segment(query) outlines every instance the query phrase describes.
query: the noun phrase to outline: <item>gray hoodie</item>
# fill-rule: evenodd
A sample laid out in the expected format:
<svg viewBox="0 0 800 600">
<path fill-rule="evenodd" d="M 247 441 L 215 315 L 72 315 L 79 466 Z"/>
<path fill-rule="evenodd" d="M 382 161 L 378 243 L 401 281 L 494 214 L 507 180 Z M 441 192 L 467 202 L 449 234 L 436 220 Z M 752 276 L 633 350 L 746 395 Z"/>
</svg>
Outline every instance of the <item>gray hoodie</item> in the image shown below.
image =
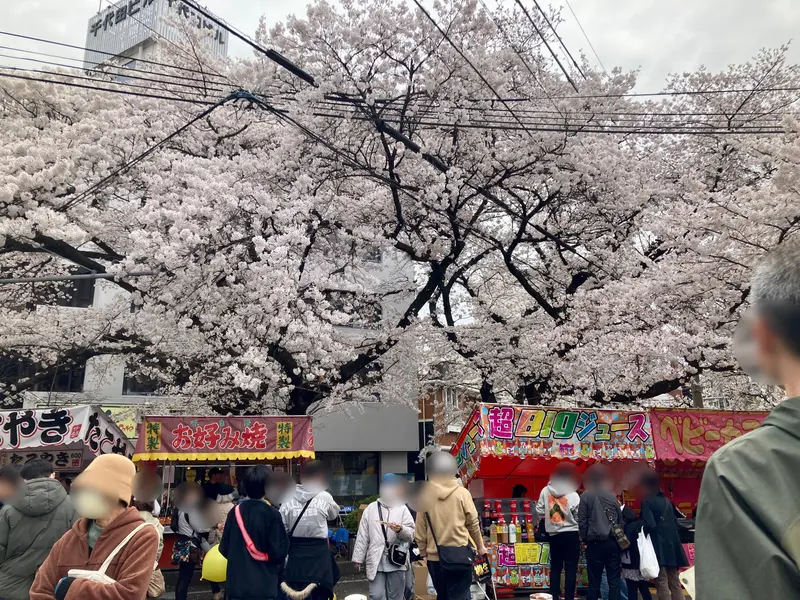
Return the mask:
<svg viewBox="0 0 800 600">
<path fill-rule="evenodd" d="M 306 503 L 310 503 L 307 510 L 302 514 L 302 518 L 297 524 L 293 537 L 304 538 L 317 538 L 328 539 L 328 522 L 337 518 L 340 510 L 338 505 L 327 491 L 309 489 L 302 485 L 298 485 L 292 498 L 281 506 L 280 512 L 287 534 L 291 531 L 298 519 Z"/>
<path fill-rule="evenodd" d="M 42 478 L 25 482 L 21 496 L 0 511 L 0 598 L 7 600 L 28 600 L 30 588 L 34 581 L 36 571 L 47 557 L 55 543 L 70 529 L 78 517 L 74 511 L 70 500 L 61 484 L 54 479 Z"/>
<path fill-rule="evenodd" d="M 576 493 L 573 483 L 553 480 L 541 492 L 536 508 L 539 518 L 545 518 L 545 528 L 548 534 L 555 535 L 566 532 L 579 532 L 577 517 L 581 497 Z"/>
</svg>

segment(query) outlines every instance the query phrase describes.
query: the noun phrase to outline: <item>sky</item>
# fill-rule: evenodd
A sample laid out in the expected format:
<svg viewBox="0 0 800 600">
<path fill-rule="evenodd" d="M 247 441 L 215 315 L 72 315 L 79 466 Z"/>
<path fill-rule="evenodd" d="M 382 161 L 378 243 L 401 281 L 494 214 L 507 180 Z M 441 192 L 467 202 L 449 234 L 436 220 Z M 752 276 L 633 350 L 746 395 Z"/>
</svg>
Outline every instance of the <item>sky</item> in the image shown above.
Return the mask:
<svg viewBox="0 0 800 600">
<path fill-rule="evenodd" d="M 800 29 L 800 11 L 795 0 L 622 0 L 569 0 L 578 22 L 563 0 L 551 0 L 553 8 L 562 8 L 563 23 L 558 28 L 572 54 L 584 52 L 594 65 L 597 61 L 577 22 L 582 25 L 607 70 L 617 65 L 626 70 L 640 69 L 637 91 L 647 92 L 660 90 L 668 74 L 694 70 L 703 65 L 714 71 L 723 69 L 729 64 L 747 61 L 763 47 L 773 47 L 789 42 Z M 95 15 L 100 4 L 107 9 L 109 0 L 0 0 L 0 30 L 24 34 L 84 46 L 88 19 Z M 261 14 L 271 26 L 291 14 L 303 15 L 308 0 L 203 0 L 202 5 L 249 35 L 254 32 Z M 0 36 L 0 45 L 81 57 L 81 52 L 59 49 L 55 53 L 52 46 Z M 244 43 L 231 39 L 230 56 L 248 56 L 251 51 Z M 800 39 L 790 47 L 789 59 L 800 63 Z M 11 59 L 0 57 L 0 65 L 12 65 Z M 522 0 L 528 7 L 533 8 L 533 0 Z M 422 0 L 429 7 L 433 0 Z M 0 49 L 0 54 L 11 54 L 6 50 Z M 543 6 L 548 0 L 539 0 Z"/>
</svg>

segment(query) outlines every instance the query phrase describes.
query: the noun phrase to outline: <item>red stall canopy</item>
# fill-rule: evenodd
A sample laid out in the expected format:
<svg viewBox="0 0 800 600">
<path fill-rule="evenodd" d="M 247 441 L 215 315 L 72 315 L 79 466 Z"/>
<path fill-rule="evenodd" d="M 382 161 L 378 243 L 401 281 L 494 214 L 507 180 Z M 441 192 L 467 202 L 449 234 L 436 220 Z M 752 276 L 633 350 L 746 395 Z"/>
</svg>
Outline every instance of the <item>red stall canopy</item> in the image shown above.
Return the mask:
<svg viewBox="0 0 800 600">
<path fill-rule="evenodd" d="M 286 459 L 295 458 L 315 458 L 311 417 L 285 417 L 249 416 L 239 417 L 149 416 L 141 422 L 133 461 L 263 460 Z"/>
</svg>

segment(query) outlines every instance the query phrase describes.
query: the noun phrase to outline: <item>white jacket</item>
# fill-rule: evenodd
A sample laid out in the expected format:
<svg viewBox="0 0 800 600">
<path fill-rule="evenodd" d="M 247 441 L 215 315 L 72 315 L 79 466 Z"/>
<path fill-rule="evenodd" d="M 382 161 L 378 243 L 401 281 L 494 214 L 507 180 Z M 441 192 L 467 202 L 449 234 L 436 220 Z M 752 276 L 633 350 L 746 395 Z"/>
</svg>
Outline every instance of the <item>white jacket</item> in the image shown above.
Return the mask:
<svg viewBox="0 0 800 600">
<path fill-rule="evenodd" d="M 381 519 L 378 510 L 378 501 L 372 503 L 365 509 L 360 522 L 351 562 L 365 565 L 367 579 L 372 582 L 375 578 L 386 547 L 386 543 L 380 523 Z M 381 503 L 382 520 L 386 522 L 397 523 L 403 526 L 398 534 L 386 527 L 387 540 L 391 544 L 399 541 L 410 542 L 414 539 L 414 522 L 407 506 L 388 508 L 385 504 Z"/>
<path fill-rule="evenodd" d="M 336 519 L 339 514 L 339 507 L 330 494 L 326 491 L 318 492 L 306 489 L 303 485 L 298 485 L 292 498 L 281 506 L 280 512 L 287 534 L 291 531 L 302 511 L 305 504 L 310 500 L 308 508 L 303 515 L 294 532 L 294 537 L 328 539 L 328 522 Z"/>
</svg>

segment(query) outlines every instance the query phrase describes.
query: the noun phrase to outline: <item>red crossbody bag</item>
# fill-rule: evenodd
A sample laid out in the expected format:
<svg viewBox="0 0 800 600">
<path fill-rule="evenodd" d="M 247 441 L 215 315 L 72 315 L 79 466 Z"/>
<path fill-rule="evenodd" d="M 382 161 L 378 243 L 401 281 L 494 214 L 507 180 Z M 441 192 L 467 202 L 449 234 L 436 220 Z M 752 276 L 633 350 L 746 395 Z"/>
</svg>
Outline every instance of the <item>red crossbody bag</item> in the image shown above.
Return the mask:
<svg viewBox="0 0 800 600">
<path fill-rule="evenodd" d="M 250 556 L 256 561 L 263 562 L 267 562 L 269 558 L 268 554 L 262 552 L 257 549 L 252 539 L 249 535 L 244 524 L 240 509 L 240 505 L 237 505 L 234 510 L 237 523 Z"/>
</svg>

